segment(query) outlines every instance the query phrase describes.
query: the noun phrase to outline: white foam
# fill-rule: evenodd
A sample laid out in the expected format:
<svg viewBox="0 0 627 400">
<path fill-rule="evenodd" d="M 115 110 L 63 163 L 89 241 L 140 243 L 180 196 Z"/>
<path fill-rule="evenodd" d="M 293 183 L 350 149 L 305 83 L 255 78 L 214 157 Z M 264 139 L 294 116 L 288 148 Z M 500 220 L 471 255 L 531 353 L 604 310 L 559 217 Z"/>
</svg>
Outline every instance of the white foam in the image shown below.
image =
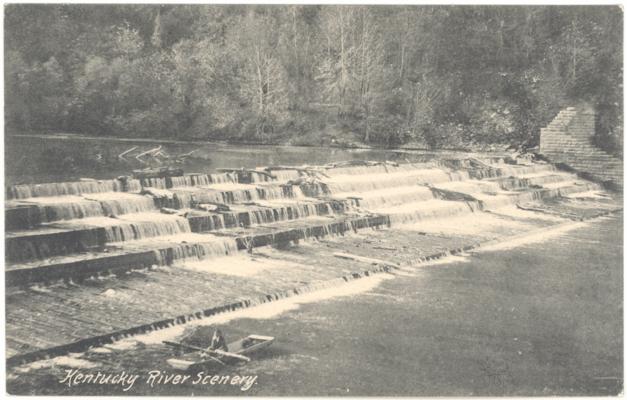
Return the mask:
<svg viewBox="0 0 627 400">
<path fill-rule="evenodd" d="M 103 347 L 107 349 L 114 350 L 128 350 L 136 347 L 137 345 L 137 341 L 133 339 L 123 339 L 113 343 L 104 345 Z"/>
<path fill-rule="evenodd" d="M 318 302 L 334 298 L 357 295 L 373 289 L 385 280 L 393 278 L 392 275 L 381 273 L 351 281 L 347 283 L 279 300 L 244 309 L 217 315 L 207 318 L 192 321 L 184 325 L 178 325 L 134 337 L 136 341 L 146 344 L 158 344 L 165 340 L 172 340 L 182 335 L 187 327 L 196 326 L 205 326 L 225 324 L 234 320 L 243 318 L 256 319 L 273 319 L 286 312 L 298 309 L 301 304 Z"/>
<path fill-rule="evenodd" d="M 86 369 L 98 367 L 100 364 L 79 358 L 83 353 L 71 353 L 64 356 L 60 356 L 50 359 L 36 361 L 17 368 L 16 366 L 15 371 L 21 373 L 26 373 L 33 370 L 48 368 L 51 368 L 55 366 L 61 366 L 73 368 L 82 368 Z"/>
<path fill-rule="evenodd" d="M 563 222 L 565 220 L 557 216 L 526 210 L 521 209 L 515 206 L 507 206 L 505 207 L 501 207 L 493 211 L 494 214 L 500 215 L 504 215 L 515 218 L 524 219 L 531 219 L 551 221 L 559 221 Z"/>
<path fill-rule="evenodd" d="M 112 350 L 105 347 L 97 347 L 89 350 L 91 353 L 106 354 L 112 353 Z"/>
<path fill-rule="evenodd" d="M 532 228 L 532 225 L 523 221 L 516 221 L 498 217 L 490 213 L 475 213 L 465 215 L 443 218 L 424 220 L 420 222 L 402 225 L 400 225 L 396 228 L 400 230 L 417 231 L 430 233 L 453 234 L 482 236 L 493 232 L 490 231 L 506 228 L 518 231 L 523 231 Z"/>
<path fill-rule="evenodd" d="M 263 271 L 280 268 L 284 269 L 288 269 L 301 266 L 299 264 L 288 261 L 276 259 L 238 254 L 239 255 L 221 257 L 193 262 L 185 262 L 181 267 L 195 271 L 244 277 L 253 276 Z"/>
<path fill-rule="evenodd" d="M 565 195 L 565 197 L 570 198 L 584 198 L 603 199 L 607 199 L 610 197 L 600 191 L 593 190 L 589 191 L 582 192 L 569 194 Z"/>
<path fill-rule="evenodd" d="M 561 225 L 540 231 L 541 232 L 532 232 L 528 234 L 505 241 L 486 245 L 473 250 L 473 252 L 482 252 L 507 250 L 526 245 L 531 244 L 545 242 L 556 237 L 558 237 L 570 231 L 587 226 L 589 224 L 582 222 L 578 222 L 574 223 Z"/>
</svg>

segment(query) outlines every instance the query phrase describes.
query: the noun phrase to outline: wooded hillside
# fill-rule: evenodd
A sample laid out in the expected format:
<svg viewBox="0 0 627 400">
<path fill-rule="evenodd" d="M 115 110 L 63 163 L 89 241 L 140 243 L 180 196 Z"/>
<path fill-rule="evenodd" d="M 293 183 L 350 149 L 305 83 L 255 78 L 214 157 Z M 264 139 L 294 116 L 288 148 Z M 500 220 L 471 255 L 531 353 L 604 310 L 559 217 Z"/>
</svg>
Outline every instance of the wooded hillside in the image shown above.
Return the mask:
<svg viewBox="0 0 627 400">
<path fill-rule="evenodd" d="M 610 149 L 622 142 L 622 12 L 619 7 L 405 6 L 293 6 L 131 5 L 14 5 L 5 6 L 5 110 L 7 134 L 60 131 L 99 135 L 187 139 L 224 139 L 234 141 L 304 144 L 327 144 L 332 140 L 394 147 L 406 143 L 417 143 L 436 148 L 487 143 L 536 144 L 540 129 L 564 106 L 584 101 L 594 104 L 599 112 L 599 143 Z"/>
</svg>

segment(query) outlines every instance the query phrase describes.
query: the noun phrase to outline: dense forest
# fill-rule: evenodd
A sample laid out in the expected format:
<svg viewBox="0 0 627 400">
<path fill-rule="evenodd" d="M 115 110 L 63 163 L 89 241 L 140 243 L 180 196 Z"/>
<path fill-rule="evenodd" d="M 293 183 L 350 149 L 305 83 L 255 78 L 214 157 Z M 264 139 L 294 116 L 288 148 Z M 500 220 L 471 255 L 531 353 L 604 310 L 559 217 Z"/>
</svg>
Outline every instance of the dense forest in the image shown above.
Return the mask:
<svg viewBox="0 0 627 400">
<path fill-rule="evenodd" d="M 530 147 L 538 143 L 539 130 L 564 106 L 587 101 L 598 109 L 598 143 L 610 149 L 622 147 L 622 10 L 617 6 L 387 6 L 99 5 L 12 5 L 5 6 L 5 129 L 8 134 L 59 132 L 71 132 L 91 135 L 298 144 L 360 144 L 391 147 L 411 145 L 435 148 L 470 147 L 496 143 Z"/>
</svg>

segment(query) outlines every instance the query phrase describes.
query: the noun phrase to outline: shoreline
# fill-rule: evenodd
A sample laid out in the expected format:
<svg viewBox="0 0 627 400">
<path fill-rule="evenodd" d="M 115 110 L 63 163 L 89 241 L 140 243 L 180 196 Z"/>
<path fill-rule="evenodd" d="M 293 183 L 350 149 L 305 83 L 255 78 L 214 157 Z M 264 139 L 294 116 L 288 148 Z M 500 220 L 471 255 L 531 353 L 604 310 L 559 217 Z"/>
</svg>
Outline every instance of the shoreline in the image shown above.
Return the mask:
<svg viewBox="0 0 627 400">
<path fill-rule="evenodd" d="M 259 142 L 237 141 L 230 142 L 227 140 L 185 140 L 154 138 L 131 138 L 111 136 L 95 136 L 67 133 L 37 134 L 17 134 L 5 135 L 5 140 L 10 139 L 35 138 L 37 139 L 101 141 L 107 141 L 125 143 L 159 143 L 177 145 L 212 145 L 224 147 L 235 146 L 255 146 L 312 149 L 334 149 L 348 151 L 352 150 L 361 151 L 368 151 L 413 152 L 438 153 L 445 152 L 473 153 L 477 152 L 498 154 L 506 152 L 502 144 L 503 149 L 482 149 L 460 148 L 446 148 L 430 149 L 426 147 L 412 147 L 414 146 L 388 148 L 380 146 L 370 146 L 361 143 L 355 146 L 326 146 L 298 144 L 299 145 L 289 144 Z"/>
</svg>

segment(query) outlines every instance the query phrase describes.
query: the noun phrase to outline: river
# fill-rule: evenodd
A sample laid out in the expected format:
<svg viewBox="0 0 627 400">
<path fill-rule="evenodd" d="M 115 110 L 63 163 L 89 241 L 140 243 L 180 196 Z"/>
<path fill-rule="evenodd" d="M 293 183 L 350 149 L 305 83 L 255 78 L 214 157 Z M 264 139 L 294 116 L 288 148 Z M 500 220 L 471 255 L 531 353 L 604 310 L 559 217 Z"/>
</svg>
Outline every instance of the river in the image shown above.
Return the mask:
<svg viewBox="0 0 627 400">
<path fill-rule="evenodd" d="M 303 396 L 308 395 L 356 396 L 363 395 L 458 396 L 469 395 L 617 395 L 622 389 L 623 363 L 623 330 L 622 213 L 581 224 L 550 239 L 535 238 L 485 249 L 435 265 L 418 267 L 410 273 L 364 278 L 324 294 L 275 302 L 270 310 L 249 310 L 245 318 L 225 317 L 221 326 L 229 340 L 252 332 L 276 336 L 276 343 L 248 364 L 225 370 L 222 374 L 259 375 L 251 389 L 243 392 L 238 386 L 162 385 L 151 387 L 144 382 L 148 370 L 155 369 L 171 372 L 164 360 L 172 356 L 171 350 L 162 345 L 141 343 L 135 347 L 99 355 L 107 370 L 142 374 L 143 379 L 126 392 L 120 387 L 89 385 L 67 387 L 58 382 L 65 376 L 64 367 L 56 366 L 23 371 L 8 382 L 10 393 L 66 394 L 207 395 Z M 198 327 L 194 334 L 198 341 L 208 341 L 213 327 Z"/>
<path fill-rule="evenodd" d="M 318 165 L 334 162 L 354 160 L 390 161 L 421 161 L 445 154 L 456 154 L 450 151 L 433 152 L 416 150 L 356 149 L 265 145 L 249 145 L 218 143 L 159 141 L 88 137 L 73 135 L 51 135 L 49 136 L 6 136 L 5 141 L 5 180 L 7 184 L 58 182 L 77 180 L 81 178 L 110 179 L 120 175 L 128 175 L 135 169 L 156 166 L 168 165 L 182 168 L 185 172 L 212 173 L 218 168 L 250 168 L 273 165 Z M 157 159 L 145 156 L 139 161 L 135 156 L 161 145 L 164 156 Z M 123 153 L 134 148 L 133 151 L 119 157 Z M 180 157 L 191 152 L 190 156 Z"/>
</svg>

